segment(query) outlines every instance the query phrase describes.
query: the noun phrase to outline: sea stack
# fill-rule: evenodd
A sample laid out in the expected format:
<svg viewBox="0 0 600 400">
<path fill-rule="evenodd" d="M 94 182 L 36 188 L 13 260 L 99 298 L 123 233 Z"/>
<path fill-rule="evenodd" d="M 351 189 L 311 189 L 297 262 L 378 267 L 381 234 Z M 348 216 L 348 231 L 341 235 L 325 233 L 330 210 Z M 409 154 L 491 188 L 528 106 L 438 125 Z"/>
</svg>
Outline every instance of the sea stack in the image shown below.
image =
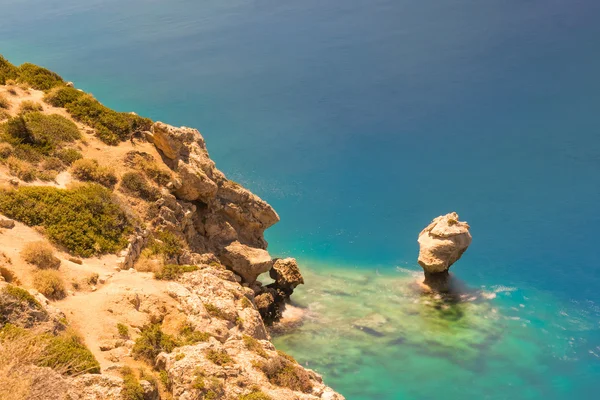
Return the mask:
<svg viewBox="0 0 600 400">
<path fill-rule="evenodd" d="M 418 262 L 424 270 L 425 276 L 424 284 L 433 290 L 442 291 L 448 291 L 448 272 L 450 267 L 458 260 L 471 244 L 472 238 L 469 231 L 470 227 L 466 222 L 460 222 L 457 212 L 453 212 L 436 218 L 419 234 L 418 240 L 420 247 Z"/>
</svg>

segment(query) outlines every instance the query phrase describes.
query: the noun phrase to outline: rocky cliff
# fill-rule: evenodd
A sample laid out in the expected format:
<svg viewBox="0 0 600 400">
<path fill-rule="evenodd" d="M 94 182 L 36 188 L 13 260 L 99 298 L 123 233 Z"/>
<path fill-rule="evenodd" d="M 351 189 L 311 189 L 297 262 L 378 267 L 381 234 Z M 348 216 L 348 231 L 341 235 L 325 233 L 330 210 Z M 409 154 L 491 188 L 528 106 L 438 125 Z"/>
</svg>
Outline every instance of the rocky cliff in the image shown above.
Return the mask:
<svg viewBox="0 0 600 400">
<path fill-rule="evenodd" d="M 0 284 L 0 379 L 0 399 L 66 399 L 344 399 L 324 384 L 318 374 L 299 365 L 291 356 L 276 350 L 270 342 L 269 323 L 279 318 L 287 300 L 303 279 L 295 259 L 272 259 L 263 232 L 280 219 L 270 205 L 237 183 L 227 179 L 210 158 L 203 136 L 195 129 L 175 126 L 108 109 L 52 72 L 28 63 L 17 68 L 0 57 L 0 113 L 0 211 L 3 215 L 0 236 Z M 257 277 L 268 272 L 272 282 L 264 286 Z"/>
</svg>

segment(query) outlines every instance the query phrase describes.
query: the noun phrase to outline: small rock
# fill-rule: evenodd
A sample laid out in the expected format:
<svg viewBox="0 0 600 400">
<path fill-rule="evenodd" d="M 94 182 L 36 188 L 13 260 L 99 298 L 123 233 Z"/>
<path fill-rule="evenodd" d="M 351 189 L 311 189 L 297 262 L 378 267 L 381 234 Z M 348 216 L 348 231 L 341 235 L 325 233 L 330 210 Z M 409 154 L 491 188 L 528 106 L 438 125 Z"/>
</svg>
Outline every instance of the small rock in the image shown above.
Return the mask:
<svg viewBox="0 0 600 400">
<path fill-rule="evenodd" d="M 68 260 L 73 263 L 81 265 L 83 264 L 83 260 L 79 258 L 73 257 L 69 257 L 69 259 Z"/>
<path fill-rule="evenodd" d="M 15 225 L 15 221 L 10 219 L 0 219 L 0 228 L 12 229 Z"/>
<path fill-rule="evenodd" d="M 67 88 L 68 87 L 72 87 L 70 88 L 74 87 L 74 83 L 70 81 L 66 83 Z"/>
</svg>

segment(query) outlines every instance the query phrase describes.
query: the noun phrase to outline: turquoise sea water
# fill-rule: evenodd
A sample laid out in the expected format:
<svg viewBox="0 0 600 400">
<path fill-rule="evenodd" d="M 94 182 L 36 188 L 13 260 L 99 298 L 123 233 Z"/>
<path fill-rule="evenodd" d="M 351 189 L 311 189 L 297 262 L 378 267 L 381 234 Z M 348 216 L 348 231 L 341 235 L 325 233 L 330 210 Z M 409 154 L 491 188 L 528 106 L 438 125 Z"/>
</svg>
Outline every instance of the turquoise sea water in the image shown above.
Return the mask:
<svg viewBox="0 0 600 400">
<path fill-rule="evenodd" d="M 600 3 L 595 0 L 442 0 L 438 1 L 392 0 L 269 1 L 113 0 L 0 0 L 0 52 L 15 63 L 31 61 L 55 70 L 112 107 L 175 124 L 198 127 L 206 137 L 211 155 L 224 172 L 271 202 L 283 219 L 267 233 L 272 254 L 297 256 L 307 270 L 307 284 L 296 296 L 297 303 L 310 311 L 308 323 L 293 333 L 277 338 L 277 343 L 323 374 L 329 384 L 352 399 L 596 399 L 600 388 L 599 270 L 597 228 L 600 222 Z M 473 245 L 453 270 L 473 293 L 452 307 L 421 296 L 413 288 L 418 233 L 433 217 L 454 210 L 472 225 Z"/>
</svg>

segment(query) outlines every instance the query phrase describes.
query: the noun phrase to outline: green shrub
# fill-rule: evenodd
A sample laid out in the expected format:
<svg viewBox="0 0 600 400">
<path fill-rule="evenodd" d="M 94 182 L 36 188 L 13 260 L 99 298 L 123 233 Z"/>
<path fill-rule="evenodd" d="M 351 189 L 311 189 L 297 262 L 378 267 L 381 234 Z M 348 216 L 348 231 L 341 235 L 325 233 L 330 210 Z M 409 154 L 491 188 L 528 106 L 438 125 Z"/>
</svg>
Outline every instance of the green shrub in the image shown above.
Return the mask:
<svg viewBox="0 0 600 400">
<path fill-rule="evenodd" d="M 159 353 L 164 352 L 170 353 L 173 349 L 179 345 L 176 339 L 170 335 L 163 333 L 159 324 L 151 324 L 142 328 L 140 336 L 136 340 L 132 350 L 133 358 L 142 359 L 153 365 L 156 357 Z"/>
<path fill-rule="evenodd" d="M 20 103 L 19 112 L 21 114 L 25 114 L 31 112 L 36 112 L 43 111 L 43 109 L 42 105 L 36 102 L 28 100 L 26 100 Z"/>
<path fill-rule="evenodd" d="M 0 84 L 3 85 L 9 80 L 16 79 L 18 70 L 16 66 L 7 61 L 5 58 L 0 55 Z"/>
<path fill-rule="evenodd" d="M 33 277 L 33 287 L 48 298 L 54 300 L 60 300 L 66 296 L 66 291 L 64 281 L 58 272 L 51 270 L 39 270 Z"/>
<path fill-rule="evenodd" d="M 36 242 L 31 242 L 26 244 L 21 252 L 21 257 L 27 262 L 34 265 L 41 269 L 58 269 L 61 263 L 60 259 L 54 256 L 54 252 L 51 246 L 45 242 L 41 241 Z"/>
<path fill-rule="evenodd" d="M 301 367 L 291 362 L 283 357 L 275 357 L 257 364 L 271 383 L 278 386 L 286 387 L 293 390 L 308 393 L 312 390 L 312 384 L 308 372 Z"/>
<path fill-rule="evenodd" d="M 78 180 L 98 183 L 106 187 L 111 188 L 118 182 L 117 176 L 111 168 L 100 166 L 96 159 L 81 159 L 76 161 L 72 164 L 71 173 Z"/>
<path fill-rule="evenodd" d="M 2 291 L 4 293 L 10 296 L 21 303 L 26 303 L 30 306 L 38 309 L 45 312 L 41 304 L 26 290 L 16 286 L 11 285 L 7 285 Z"/>
<path fill-rule="evenodd" d="M 85 373 L 92 373 L 96 374 L 100 373 L 100 365 L 91 352 L 82 342 L 80 338 L 73 334 L 67 334 L 55 337 L 47 336 L 48 342 L 43 359 L 39 362 L 38 366 L 66 369 L 66 373 L 70 375 Z"/>
<path fill-rule="evenodd" d="M 212 304 L 208 303 L 203 303 L 204 306 L 210 316 L 226 320 L 228 320 L 228 317 L 226 313 L 218 307 Z"/>
<path fill-rule="evenodd" d="M 272 398 L 261 391 L 260 390 L 256 390 L 252 392 L 238 397 L 238 400 L 272 400 Z"/>
<path fill-rule="evenodd" d="M 53 89 L 44 96 L 44 101 L 49 104 L 56 107 L 64 107 L 68 104 L 73 102 L 85 93 L 72 87 L 60 86 Z"/>
<path fill-rule="evenodd" d="M 172 258 L 181 255 L 185 246 L 185 242 L 173 233 L 169 231 L 159 231 L 154 233 L 147 247 L 147 255 L 160 255 L 166 258 Z"/>
<path fill-rule="evenodd" d="M 201 342 L 205 342 L 209 340 L 211 336 L 209 333 L 196 331 L 191 324 L 187 323 L 180 329 L 179 334 L 179 342 L 183 345 L 190 345 Z"/>
<path fill-rule="evenodd" d="M 0 331 L 0 343 L 6 343 L 9 347 L 11 342 L 19 341 L 26 348 L 32 350 L 29 355 L 33 364 L 42 367 L 49 367 L 54 369 L 63 374 L 72 375 L 76 375 L 84 373 L 100 373 L 100 365 L 88 348 L 84 345 L 79 337 L 72 333 L 68 332 L 59 336 L 55 336 L 45 333 L 38 333 L 9 324 L 6 324 Z"/>
<path fill-rule="evenodd" d="M 121 141 L 129 138 L 134 131 L 141 130 L 148 130 L 152 124 L 151 120 L 136 115 L 114 111 L 103 105 L 90 95 L 85 94 L 78 97 L 73 101 L 65 104 L 64 107 L 74 118 L 95 128 L 97 136 L 106 143 L 116 145 Z"/>
<path fill-rule="evenodd" d="M 64 143 L 71 142 L 81 137 L 77 126 L 71 121 L 57 114 L 46 115 L 39 112 L 29 112 L 29 113 L 11 118 L 3 124 L 2 131 L 2 139 L 15 147 L 15 156 L 28 161 L 36 162 L 49 155 Z"/>
<path fill-rule="evenodd" d="M 198 266 L 192 265 L 185 265 L 169 264 L 161 266 L 160 270 L 155 273 L 155 278 L 159 280 L 175 280 L 184 273 L 188 272 L 192 272 L 198 270 Z"/>
<path fill-rule="evenodd" d="M 200 391 L 197 398 L 204 400 L 212 400 L 221 399 L 224 394 L 223 382 L 219 379 L 215 377 L 207 377 L 201 369 L 197 368 L 195 372 L 195 377 L 191 384 L 192 388 Z"/>
<path fill-rule="evenodd" d="M 72 142 L 82 137 L 76 125 L 70 120 L 58 114 L 45 114 L 38 112 L 31 112 L 23 116 L 27 127 L 31 133 L 34 144 L 40 143 L 41 144 L 48 143 L 53 147 L 66 142 Z"/>
<path fill-rule="evenodd" d="M 30 226 L 40 225 L 44 227 L 49 238 L 54 242 L 65 247 L 74 254 L 85 257 L 108 252 L 115 252 L 123 247 L 127 242 L 127 236 L 132 229 L 126 215 L 114 200 L 111 192 L 101 186 L 93 184 L 87 184 L 68 189 L 61 189 L 50 187 L 23 187 L 0 190 L 0 212 L 11 218 L 15 219 Z"/>
<path fill-rule="evenodd" d="M 171 181 L 171 173 L 166 169 L 159 166 L 152 155 L 144 152 L 130 151 L 125 155 L 125 164 L 133 168 L 144 172 L 147 177 L 159 185 L 164 186 Z"/>
<path fill-rule="evenodd" d="M 258 340 L 248 335 L 244 335 L 243 338 L 243 342 L 245 346 L 247 349 L 256 353 L 260 356 L 264 358 L 268 358 L 268 355 Z"/>
<path fill-rule="evenodd" d="M 130 367 L 122 367 L 120 371 L 121 375 L 123 379 L 123 389 L 121 395 L 123 400 L 144 400 L 144 390 L 139 381 Z"/>
<path fill-rule="evenodd" d="M 10 103 L 8 100 L 4 95 L 0 94 L 0 108 L 2 109 L 6 109 L 10 108 Z"/>
<path fill-rule="evenodd" d="M 212 362 L 217 365 L 222 366 L 228 365 L 233 363 L 233 360 L 225 350 L 210 349 L 205 352 L 205 357 Z"/>
<path fill-rule="evenodd" d="M 64 83 L 63 79 L 57 74 L 45 68 L 29 63 L 25 63 L 19 66 L 17 72 L 18 74 L 17 81 L 26 83 L 35 89 L 42 90 L 48 90 L 56 86 L 63 85 Z"/>
<path fill-rule="evenodd" d="M 44 160 L 43 161 L 41 166 L 42 170 L 47 171 L 61 171 L 65 169 L 65 167 L 63 163 L 59 158 L 55 157 L 49 157 Z"/>
<path fill-rule="evenodd" d="M 117 326 L 118 333 L 120 337 L 127 338 L 129 338 L 129 330 L 127 326 L 121 323 L 118 323 Z"/>
<path fill-rule="evenodd" d="M 77 150 L 72 148 L 65 148 L 55 152 L 55 156 L 59 159 L 64 163 L 68 165 L 71 165 L 76 161 L 83 158 L 82 154 Z"/>
<path fill-rule="evenodd" d="M 121 179 L 121 187 L 124 191 L 144 200 L 151 201 L 157 201 L 160 197 L 160 191 L 151 185 L 145 177 L 139 172 L 126 172 Z"/>
</svg>

